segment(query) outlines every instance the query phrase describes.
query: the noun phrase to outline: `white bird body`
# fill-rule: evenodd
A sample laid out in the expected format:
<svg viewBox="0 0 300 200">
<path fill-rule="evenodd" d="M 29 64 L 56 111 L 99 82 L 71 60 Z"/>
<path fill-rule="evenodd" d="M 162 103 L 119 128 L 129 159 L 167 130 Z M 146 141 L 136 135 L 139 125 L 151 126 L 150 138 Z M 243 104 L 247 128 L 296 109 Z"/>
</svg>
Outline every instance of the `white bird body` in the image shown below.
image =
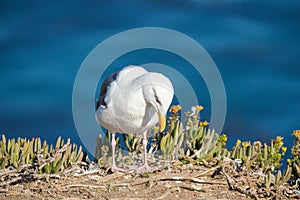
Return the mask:
<svg viewBox="0 0 300 200">
<path fill-rule="evenodd" d="M 103 82 L 96 108 L 96 119 L 99 124 L 113 133 L 113 138 L 112 143 L 114 152 L 114 139 L 115 133 L 139 134 L 144 133 L 144 138 L 143 142 L 145 149 L 147 144 L 146 137 L 146 132 L 152 127 L 159 122 L 163 130 L 165 126 L 165 114 L 173 98 L 174 92 L 173 87 L 169 79 L 160 73 L 148 72 L 144 68 L 137 66 L 128 66 L 118 72 L 111 75 Z M 120 169 L 115 166 L 115 162 L 113 160 L 113 169 Z M 148 168 L 147 161 L 145 156 L 145 167 Z"/>
<path fill-rule="evenodd" d="M 99 124 L 112 132 L 125 133 L 131 134 L 142 133 L 157 124 L 159 120 L 155 110 L 145 99 L 145 95 L 147 95 L 148 90 L 153 86 L 160 86 L 163 88 L 156 87 L 157 93 L 160 93 L 164 113 L 165 115 L 173 97 L 173 88 L 171 82 L 164 76 L 158 73 L 148 72 L 141 67 L 135 66 L 128 66 L 119 72 L 116 79 L 110 83 L 110 85 L 104 98 L 107 106 L 101 106 L 97 109 L 96 118 Z M 161 86 L 164 81 L 167 85 Z"/>
</svg>

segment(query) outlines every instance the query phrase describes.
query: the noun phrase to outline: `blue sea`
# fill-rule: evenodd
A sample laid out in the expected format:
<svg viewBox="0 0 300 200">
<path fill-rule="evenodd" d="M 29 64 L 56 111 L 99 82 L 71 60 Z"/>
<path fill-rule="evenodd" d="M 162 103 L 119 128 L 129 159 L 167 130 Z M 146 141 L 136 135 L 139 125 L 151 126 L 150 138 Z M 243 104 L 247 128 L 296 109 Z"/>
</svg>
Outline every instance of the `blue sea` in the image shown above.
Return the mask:
<svg viewBox="0 0 300 200">
<path fill-rule="evenodd" d="M 123 2 L 113 1 L 32 1 L 0 1 L 0 132 L 10 138 L 17 137 L 40 137 L 52 143 L 60 135 L 84 146 L 78 135 L 74 124 L 72 112 L 72 93 L 74 81 L 78 70 L 86 57 L 99 43 L 112 36 L 126 30 L 144 27 L 162 27 L 178 31 L 194 39 L 207 51 L 216 64 L 224 82 L 227 99 L 227 114 L 223 132 L 229 136 L 228 146 L 230 149 L 237 139 L 254 141 L 259 140 L 267 142 L 279 135 L 284 137 L 285 145 L 289 147 L 293 144 L 292 130 L 300 128 L 300 5 L 299 0 L 281 1 L 241 1 L 231 0 L 225 1 L 207 0 L 139 1 L 135 0 Z M 134 51 L 122 56 L 113 62 L 104 76 L 129 64 L 161 63 L 182 71 L 196 89 L 200 102 L 205 108 L 202 113 L 202 119 L 210 120 L 211 106 L 209 93 L 201 77 L 193 77 L 193 72 L 182 59 L 163 51 L 148 49 L 149 50 Z M 104 80 L 105 76 L 98 79 Z"/>
</svg>

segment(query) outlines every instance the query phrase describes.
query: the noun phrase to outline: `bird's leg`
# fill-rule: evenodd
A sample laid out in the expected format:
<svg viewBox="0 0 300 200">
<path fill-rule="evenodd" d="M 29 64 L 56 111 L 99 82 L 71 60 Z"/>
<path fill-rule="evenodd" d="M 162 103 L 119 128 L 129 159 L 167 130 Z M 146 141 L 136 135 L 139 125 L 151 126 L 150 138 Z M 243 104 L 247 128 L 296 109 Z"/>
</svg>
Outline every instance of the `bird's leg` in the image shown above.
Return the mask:
<svg viewBox="0 0 300 200">
<path fill-rule="evenodd" d="M 112 164 L 111 171 L 114 172 L 126 172 L 126 170 L 121 168 L 119 168 L 116 166 L 115 157 L 115 151 L 116 143 L 115 136 L 115 132 L 112 132 L 111 134 L 112 138 L 111 142 L 112 148 Z"/>
<path fill-rule="evenodd" d="M 145 131 L 143 134 L 143 141 L 144 155 L 144 166 L 149 167 L 147 161 L 147 135 Z"/>
<path fill-rule="evenodd" d="M 112 160 L 113 164 L 112 162 L 112 168 L 115 168 L 116 167 L 115 158 L 115 152 L 116 142 L 115 137 L 115 133 L 114 131 L 111 135 L 112 137 L 111 143 L 112 147 Z"/>
<path fill-rule="evenodd" d="M 147 141 L 148 141 L 147 137 L 147 133 L 146 130 L 143 134 L 143 140 L 144 156 L 144 165 L 138 168 L 138 171 L 143 173 L 148 172 L 152 172 L 156 169 L 155 168 L 151 168 L 148 164 L 147 159 Z"/>
</svg>

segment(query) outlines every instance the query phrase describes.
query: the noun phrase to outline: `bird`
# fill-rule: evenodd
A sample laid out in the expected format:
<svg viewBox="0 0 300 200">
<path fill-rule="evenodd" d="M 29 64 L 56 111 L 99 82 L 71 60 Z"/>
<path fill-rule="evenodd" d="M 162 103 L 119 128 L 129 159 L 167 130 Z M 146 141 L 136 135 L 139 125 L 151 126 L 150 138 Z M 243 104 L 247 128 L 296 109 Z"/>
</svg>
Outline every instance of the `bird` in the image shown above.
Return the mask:
<svg viewBox="0 0 300 200">
<path fill-rule="evenodd" d="M 111 134 L 112 158 L 112 163 L 111 172 L 126 172 L 126 170 L 117 167 L 115 159 L 116 133 L 125 134 L 136 134 L 144 136 L 142 141 L 144 152 L 144 165 L 138 168 L 138 172 L 150 172 L 154 170 L 147 164 L 147 153 L 146 149 L 148 140 L 147 135 L 149 130 L 158 123 L 160 132 L 163 132 L 166 126 L 166 113 L 172 101 L 174 95 L 174 91 L 172 83 L 167 77 L 160 73 L 148 71 L 142 67 L 134 65 L 129 65 L 107 77 L 104 81 L 101 86 L 99 97 L 96 104 L 96 108 L 95 117 L 98 124 L 107 129 Z"/>
</svg>

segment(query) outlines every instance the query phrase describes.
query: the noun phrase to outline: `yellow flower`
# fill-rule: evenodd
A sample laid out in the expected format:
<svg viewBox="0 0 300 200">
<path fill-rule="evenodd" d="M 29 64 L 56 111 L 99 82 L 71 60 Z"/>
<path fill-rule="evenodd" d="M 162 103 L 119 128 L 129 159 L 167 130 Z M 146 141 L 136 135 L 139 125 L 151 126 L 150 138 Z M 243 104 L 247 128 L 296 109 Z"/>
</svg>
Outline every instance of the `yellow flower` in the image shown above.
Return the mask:
<svg viewBox="0 0 300 200">
<path fill-rule="evenodd" d="M 157 126 L 153 126 L 152 128 L 156 133 L 159 129 L 159 127 Z"/>
<path fill-rule="evenodd" d="M 203 126 L 204 127 L 209 125 L 209 122 L 205 121 L 204 122 L 200 122 L 200 126 Z"/>
<path fill-rule="evenodd" d="M 227 142 L 227 135 L 226 134 L 222 134 L 219 139 L 221 140 L 219 141 L 225 142 L 223 143 Z"/>
<path fill-rule="evenodd" d="M 204 107 L 200 105 L 198 106 L 197 104 L 196 109 L 198 111 L 200 111 L 204 109 Z"/>
<path fill-rule="evenodd" d="M 282 151 L 284 154 L 287 150 L 287 147 L 282 147 Z"/>
<path fill-rule="evenodd" d="M 179 110 L 181 110 L 181 106 L 179 105 L 174 106 L 176 105 L 171 106 L 171 107 L 169 111 L 170 112 L 175 114 L 178 113 Z"/>
<path fill-rule="evenodd" d="M 242 142 L 242 146 L 244 147 L 248 147 L 250 144 L 250 142 L 246 141 L 247 142 Z"/>
<path fill-rule="evenodd" d="M 191 114 L 191 113 L 192 112 L 188 111 L 186 112 L 185 113 L 186 117 L 187 116 Z"/>
<path fill-rule="evenodd" d="M 236 143 L 238 145 L 242 144 L 241 143 L 241 140 L 238 139 Z"/>
<path fill-rule="evenodd" d="M 258 148 L 262 146 L 260 141 L 255 141 L 253 144 L 254 147 Z"/>
<path fill-rule="evenodd" d="M 283 140 L 283 137 L 277 136 L 276 138 L 276 142 L 277 140 L 278 142 Z"/>
<path fill-rule="evenodd" d="M 293 136 L 298 137 L 296 138 L 300 140 L 300 130 L 294 130 L 292 134 Z"/>
</svg>

